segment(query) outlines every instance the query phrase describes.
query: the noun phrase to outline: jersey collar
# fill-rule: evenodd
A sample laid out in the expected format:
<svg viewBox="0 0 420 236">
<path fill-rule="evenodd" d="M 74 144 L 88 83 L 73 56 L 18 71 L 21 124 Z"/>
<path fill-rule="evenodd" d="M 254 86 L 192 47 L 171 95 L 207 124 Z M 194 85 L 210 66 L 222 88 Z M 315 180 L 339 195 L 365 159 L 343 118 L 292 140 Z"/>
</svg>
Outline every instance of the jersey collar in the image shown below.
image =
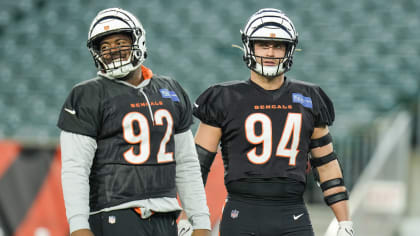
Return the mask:
<svg viewBox="0 0 420 236">
<path fill-rule="evenodd" d="M 114 81 L 115 82 L 123 84 L 137 89 L 138 88 L 144 87 L 149 84 L 150 80 L 153 76 L 153 74 L 152 70 L 142 65 L 141 64 L 141 68 L 142 76 L 143 80 L 139 85 L 135 86 L 123 80 L 115 79 L 113 79 L 100 72 L 98 72 L 98 76 L 99 75 Z"/>
<path fill-rule="evenodd" d="M 148 79 L 152 78 L 153 74 L 152 70 L 142 65 L 141 66 L 142 76 L 144 80 L 148 80 Z"/>
</svg>

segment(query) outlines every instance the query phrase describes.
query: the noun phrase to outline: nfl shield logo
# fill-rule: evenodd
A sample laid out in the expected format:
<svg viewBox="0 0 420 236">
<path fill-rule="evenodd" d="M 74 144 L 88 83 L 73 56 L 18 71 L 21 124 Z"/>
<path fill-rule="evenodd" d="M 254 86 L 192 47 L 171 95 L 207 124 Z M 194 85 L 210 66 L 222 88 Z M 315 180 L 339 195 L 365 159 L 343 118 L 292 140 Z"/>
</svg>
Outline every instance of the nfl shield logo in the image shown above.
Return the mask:
<svg viewBox="0 0 420 236">
<path fill-rule="evenodd" d="M 109 216 L 108 220 L 109 224 L 115 224 L 116 222 L 116 217 L 114 216 Z"/>
<path fill-rule="evenodd" d="M 232 219 L 236 219 L 238 217 L 239 213 L 239 211 L 235 209 L 231 211 L 231 217 Z"/>
</svg>

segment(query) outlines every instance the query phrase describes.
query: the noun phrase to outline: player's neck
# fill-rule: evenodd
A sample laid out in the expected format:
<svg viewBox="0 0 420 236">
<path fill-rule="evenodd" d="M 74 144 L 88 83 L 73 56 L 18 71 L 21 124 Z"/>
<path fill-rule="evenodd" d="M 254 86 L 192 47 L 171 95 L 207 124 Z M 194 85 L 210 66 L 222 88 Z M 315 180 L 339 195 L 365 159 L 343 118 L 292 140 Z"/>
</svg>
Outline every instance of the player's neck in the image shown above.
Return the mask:
<svg viewBox="0 0 420 236">
<path fill-rule="evenodd" d="M 274 90 L 278 89 L 283 85 L 284 81 L 284 74 L 282 74 L 276 77 L 272 78 L 268 78 L 258 74 L 256 72 L 252 71 L 251 72 L 251 80 L 255 83 L 261 87 L 266 90 Z"/>
<path fill-rule="evenodd" d="M 131 72 L 127 75 L 128 77 L 129 78 L 125 81 L 135 86 L 139 85 L 143 80 L 143 79 L 140 67 L 139 68 L 139 69 L 134 70 L 136 71 Z"/>
</svg>

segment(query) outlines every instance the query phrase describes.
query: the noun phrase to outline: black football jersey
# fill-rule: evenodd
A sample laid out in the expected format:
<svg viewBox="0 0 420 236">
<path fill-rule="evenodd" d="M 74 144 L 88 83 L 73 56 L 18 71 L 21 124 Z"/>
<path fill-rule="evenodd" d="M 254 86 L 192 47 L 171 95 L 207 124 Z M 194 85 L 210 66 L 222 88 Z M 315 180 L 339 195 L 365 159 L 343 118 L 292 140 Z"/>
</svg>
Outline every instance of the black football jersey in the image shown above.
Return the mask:
<svg viewBox="0 0 420 236">
<path fill-rule="evenodd" d="M 204 123 L 222 129 L 221 146 L 223 159 L 225 167 L 225 184 L 238 179 L 243 180 L 257 178 L 272 178 L 285 177 L 294 179 L 306 183 L 306 176 L 305 172 L 307 163 L 310 141 L 314 128 L 332 124 L 334 119 L 334 110 L 332 102 L 319 86 L 303 82 L 286 79 L 281 88 L 271 91 L 265 90 L 250 80 L 224 83 L 213 86 L 209 88 L 199 96 L 194 105 L 193 114 Z"/>
<path fill-rule="evenodd" d="M 154 197 L 176 197 L 175 179 L 174 134 L 183 132 L 188 130 L 192 122 L 192 108 L 188 96 L 182 88 L 176 81 L 169 78 L 154 75 L 143 88 L 136 88 L 105 78 L 96 78 L 82 83 L 74 87 L 64 104 L 58 120 L 58 127 L 65 131 L 89 136 L 97 140 L 97 147 L 90 175 L 90 206 L 92 211 L 98 210 L 125 202 Z"/>
</svg>

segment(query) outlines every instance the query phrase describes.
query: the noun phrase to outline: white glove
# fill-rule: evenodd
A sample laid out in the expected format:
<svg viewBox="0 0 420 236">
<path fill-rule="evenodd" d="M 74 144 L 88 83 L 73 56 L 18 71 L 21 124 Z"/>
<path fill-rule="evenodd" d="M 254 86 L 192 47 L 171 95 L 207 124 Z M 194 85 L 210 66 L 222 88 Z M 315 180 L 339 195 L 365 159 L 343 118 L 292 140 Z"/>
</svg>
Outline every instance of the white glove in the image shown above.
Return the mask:
<svg viewBox="0 0 420 236">
<path fill-rule="evenodd" d="M 337 236 L 354 236 L 353 223 L 352 221 L 340 221 L 339 223 L 338 221 L 339 228 L 337 234 Z"/>
<path fill-rule="evenodd" d="M 189 221 L 185 219 L 183 219 L 178 222 L 178 236 L 191 236 L 193 231 L 193 228 Z"/>
</svg>

